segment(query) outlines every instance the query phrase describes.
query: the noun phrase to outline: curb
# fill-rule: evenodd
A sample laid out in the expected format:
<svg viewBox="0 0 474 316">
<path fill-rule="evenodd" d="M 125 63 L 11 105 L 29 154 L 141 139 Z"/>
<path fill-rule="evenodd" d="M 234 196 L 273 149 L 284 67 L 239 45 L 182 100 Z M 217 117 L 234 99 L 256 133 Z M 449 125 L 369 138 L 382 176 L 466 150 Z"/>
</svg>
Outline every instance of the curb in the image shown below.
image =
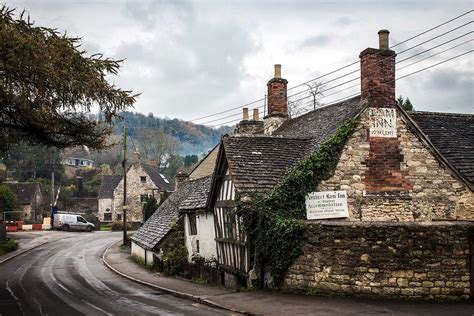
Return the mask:
<svg viewBox="0 0 474 316">
<path fill-rule="evenodd" d="M 256 315 L 252 313 L 247 311 L 242 311 L 223 306 L 223 305 L 213 302 L 211 300 L 190 294 L 177 291 L 150 283 L 137 279 L 119 271 L 106 261 L 106 255 L 110 248 L 115 245 L 116 241 L 107 247 L 104 252 L 102 256 L 102 260 L 107 267 L 108 268 L 115 273 L 125 278 L 140 284 L 171 294 L 177 297 L 189 300 L 205 305 L 215 308 L 226 310 L 236 313 L 247 315 Z"/>
</svg>

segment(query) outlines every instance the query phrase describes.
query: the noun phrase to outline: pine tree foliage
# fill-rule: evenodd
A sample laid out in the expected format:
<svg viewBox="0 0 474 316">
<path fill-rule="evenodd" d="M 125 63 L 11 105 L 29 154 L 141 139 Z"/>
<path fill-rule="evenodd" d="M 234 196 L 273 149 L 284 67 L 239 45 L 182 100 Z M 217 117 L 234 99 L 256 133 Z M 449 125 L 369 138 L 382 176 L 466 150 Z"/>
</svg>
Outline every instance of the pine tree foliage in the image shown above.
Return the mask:
<svg viewBox="0 0 474 316">
<path fill-rule="evenodd" d="M 0 152 L 6 152 L 10 144 L 25 141 L 34 144 L 43 144 L 60 148 L 76 145 L 86 145 L 92 148 L 103 148 L 106 144 L 106 137 L 110 134 L 112 119 L 121 111 L 125 110 L 134 104 L 136 96 L 111 84 L 106 80 L 107 76 L 117 74 L 122 61 L 106 58 L 101 54 L 88 55 L 81 47 L 81 39 L 67 36 L 54 29 L 34 25 L 24 13 L 16 14 L 15 10 L 4 5 L 0 7 L 0 138 L 5 141 L 0 142 Z M 103 124 L 90 119 L 86 114 L 95 108 L 100 109 L 104 119 Z"/>
</svg>

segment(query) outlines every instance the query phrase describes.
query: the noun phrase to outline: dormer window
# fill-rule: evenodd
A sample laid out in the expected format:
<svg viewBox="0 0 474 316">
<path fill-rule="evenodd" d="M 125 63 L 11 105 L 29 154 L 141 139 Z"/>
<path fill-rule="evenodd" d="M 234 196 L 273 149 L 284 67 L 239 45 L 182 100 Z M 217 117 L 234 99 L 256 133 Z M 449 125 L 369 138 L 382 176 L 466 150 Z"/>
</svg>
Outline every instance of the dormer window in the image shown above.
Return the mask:
<svg viewBox="0 0 474 316">
<path fill-rule="evenodd" d="M 140 176 L 140 182 L 142 183 L 146 183 L 147 179 L 147 177 L 145 176 Z"/>
</svg>

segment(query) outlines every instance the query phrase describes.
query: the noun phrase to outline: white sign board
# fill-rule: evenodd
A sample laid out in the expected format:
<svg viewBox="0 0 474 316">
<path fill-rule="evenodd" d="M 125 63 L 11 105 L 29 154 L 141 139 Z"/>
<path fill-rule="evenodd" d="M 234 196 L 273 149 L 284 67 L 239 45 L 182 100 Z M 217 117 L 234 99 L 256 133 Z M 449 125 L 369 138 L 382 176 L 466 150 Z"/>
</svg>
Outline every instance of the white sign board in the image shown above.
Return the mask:
<svg viewBox="0 0 474 316">
<path fill-rule="evenodd" d="M 378 137 L 395 138 L 397 137 L 396 114 L 396 108 L 369 108 L 370 126 L 370 137 Z"/>
<path fill-rule="evenodd" d="M 340 218 L 349 217 L 347 202 L 347 191 L 324 191 L 322 192 L 315 192 L 309 193 L 306 197 L 306 203 L 307 219 L 317 219 Z"/>
</svg>

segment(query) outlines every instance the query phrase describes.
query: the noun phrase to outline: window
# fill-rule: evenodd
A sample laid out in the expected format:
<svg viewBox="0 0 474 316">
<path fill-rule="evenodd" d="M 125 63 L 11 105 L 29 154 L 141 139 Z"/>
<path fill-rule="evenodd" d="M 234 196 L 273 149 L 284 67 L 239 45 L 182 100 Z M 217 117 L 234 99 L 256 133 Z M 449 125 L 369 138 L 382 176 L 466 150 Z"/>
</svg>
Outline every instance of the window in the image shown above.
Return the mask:
<svg viewBox="0 0 474 316">
<path fill-rule="evenodd" d="M 199 240 L 196 240 L 196 252 L 199 253 L 200 251 L 199 244 Z"/>
<path fill-rule="evenodd" d="M 146 203 L 148 196 L 149 195 L 143 194 L 141 196 L 140 194 L 140 199 L 141 203 Z"/>
<path fill-rule="evenodd" d="M 235 216 L 230 214 L 230 209 L 226 209 L 224 212 L 224 237 L 227 239 L 237 239 L 236 223 Z"/>
<path fill-rule="evenodd" d="M 77 222 L 83 223 L 87 223 L 85 219 L 84 220 L 81 216 L 77 216 Z"/>
<path fill-rule="evenodd" d="M 117 214 L 116 216 L 116 220 L 122 220 L 122 214 Z"/>
<path fill-rule="evenodd" d="M 147 177 L 145 176 L 140 176 L 140 182 L 142 183 L 146 183 L 147 179 Z"/>
<path fill-rule="evenodd" d="M 194 214 L 190 214 L 188 215 L 189 221 L 190 235 L 197 235 L 197 230 L 196 215 Z"/>
<path fill-rule="evenodd" d="M 112 213 L 104 213 L 104 221 L 111 221 L 112 219 Z"/>
</svg>

